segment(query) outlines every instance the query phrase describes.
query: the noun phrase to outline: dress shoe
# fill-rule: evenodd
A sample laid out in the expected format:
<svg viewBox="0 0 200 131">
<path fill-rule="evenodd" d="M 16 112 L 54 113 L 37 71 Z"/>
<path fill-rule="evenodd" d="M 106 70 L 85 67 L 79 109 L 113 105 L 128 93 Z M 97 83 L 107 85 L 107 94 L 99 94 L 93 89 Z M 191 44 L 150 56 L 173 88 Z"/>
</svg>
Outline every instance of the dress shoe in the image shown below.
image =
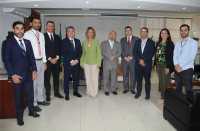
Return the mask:
<svg viewBox="0 0 200 131">
<path fill-rule="evenodd" d="M 47 96 L 46 99 L 47 102 L 50 102 L 51 100 L 50 96 Z"/>
<path fill-rule="evenodd" d="M 67 101 L 70 100 L 69 95 L 66 95 L 65 98 Z"/>
<path fill-rule="evenodd" d="M 38 102 L 37 101 L 38 105 L 49 106 L 51 104 L 49 103 L 48 103 L 44 101 L 42 102 Z"/>
<path fill-rule="evenodd" d="M 108 96 L 109 96 L 109 92 L 105 92 L 105 95 Z"/>
<path fill-rule="evenodd" d="M 145 100 L 149 100 L 150 99 L 150 95 L 146 95 Z"/>
<path fill-rule="evenodd" d="M 119 94 L 115 91 L 111 92 L 115 95 Z"/>
<path fill-rule="evenodd" d="M 27 114 L 30 116 L 36 117 L 39 117 L 40 115 L 35 112 Z"/>
<path fill-rule="evenodd" d="M 136 93 L 133 89 L 131 92 L 132 94 L 136 94 Z"/>
<path fill-rule="evenodd" d="M 129 92 L 129 90 L 125 90 L 124 89 L 123 94 L 127 94 L 125 93 Z"/>
<path fill-rule="evenodd" d="M 74 92 L 73 95 L 78 97 L 82 97 L 83 96 L 78 93 L 78 92 Z"/>
<path fill-rule="evenodd" d="M 136 99 L 138 99 L 140 96 L 140 94 L 137 94 L 133 97 Z"/>
<path fill-rule="evenodd" d="M 35 110 L 35 112 L 39 112 L 43 110 L 38 106 L 34 106 Z"/>
<path fill-rule="evenodd" d="M 60 98 L 64 98 L 60 93 L 56 93 L 55 95 L 54 93 L 54 96 Z"/>
<path fill-rule="evenodd" d="M 17 124 L 20 126 L 24 125 L 24 123 L 23 118 L 17 118 Z"/>
</svg>

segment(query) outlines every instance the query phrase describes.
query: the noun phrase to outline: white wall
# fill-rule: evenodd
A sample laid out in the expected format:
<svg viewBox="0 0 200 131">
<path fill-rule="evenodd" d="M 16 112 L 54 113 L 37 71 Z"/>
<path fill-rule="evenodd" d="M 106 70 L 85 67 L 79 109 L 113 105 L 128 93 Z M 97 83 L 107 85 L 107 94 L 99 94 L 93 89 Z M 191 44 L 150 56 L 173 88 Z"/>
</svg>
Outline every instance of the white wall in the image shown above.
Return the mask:
<svg viewBox="0 0 200 131">
<path fill-rule="evenodd" d="M 193 18 L 192 25 L 192 29 L 194 29 L 197 33 L 197 37 L 200 38 L 200 16 L 194 16 Z M 200 48 L 200 40 L 198 43 L 198 44 Z"/>
<path fill-rule="evenodd" d="M 44 23 L 45 23 L 50 20 L 54 22 L 55 22 L 55 33 L 59 35 L 60 27 L 60 22 L 61 24 L 62 38 L 64 38 L 66 33 L 66 31 L 65 27 L 70 26 L 70 25 L 75 27 L 75 37 L 81 40 L 82 42 L 85 38 L 86 37 L 84 35 L 87 27 L 92 26 L 96 31 L 97 36 L 96 38 L 101 42 L 108 39 L 108 36 L 109 32 L 113 30 L 117 32 L 117 39 L 119 42 L 121 38 L 125 36 L 124 31 L 126 26 L 131 26 L 133 30 L 133 35 L 139 37 L 140 37 L 140 31 L 141 27 L 147 27 L 149 30 L 149 37 L 153 36 L 153 40 L 156 41 L 158 40 L 160 30 L 163 28 L 167 28 L 169 29 L 171 33 L 172 39 L 175 43 L 181 39 L 180 36 L 179 29 L 180 25 L 184 24 L 185 23 L 191 26 L 191 19 L 179 19 L 159 18 L 143 18 L 139 17 L 135 20 L 101 20 L 100 21 L 98 17 L 71 17 L 61 16 L 57 17 L 53 16 L 51 17 L 49 16 L 47 17 L 48 16 L 44 17 Z M 46 31 L 46 29 L 43 30 Z"/>
<path fill-rule="evenodd" d="M 12 26 L 13 22 L 18 21 L 22 21 L 23 23 L 24 19 L 23 18 L 9 14 L 3 12 L 3 8 L 1 6 L 0 8 L 0 47 L 2 47 L 2 43 L 6 38 L 7 35 L 8 37 L 8 31 L 12 31 Z M 2 53 L 0 53 L 0 68 L 3 68 L 4 66 L 2 60 Z"/>
</svg>

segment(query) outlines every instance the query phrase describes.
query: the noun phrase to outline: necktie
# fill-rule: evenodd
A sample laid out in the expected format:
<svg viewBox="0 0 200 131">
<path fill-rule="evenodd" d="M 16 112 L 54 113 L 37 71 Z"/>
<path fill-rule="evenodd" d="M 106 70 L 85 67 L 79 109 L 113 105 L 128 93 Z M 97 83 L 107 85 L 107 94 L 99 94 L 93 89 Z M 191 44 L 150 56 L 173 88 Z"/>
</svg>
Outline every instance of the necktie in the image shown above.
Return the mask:
<svg viewBox="0 0 200 131">
<path fill-rule="evenodd" d="M 114 41 L 112 42 L 111 43 L 111 49 L 113 49 L 113 45 Z"/>
<path fill-rule="evenodd" d="M 54 46 L 54 40 L 52 34 L 50 36 L 51 38 L 52 46 Z"/>
<path fill-rule="evenodd" d="M 73 48 L 74 49 L 75 49 L 74 46 L 73 40 L 70 40 L 72 44 Z"/>
<path fill-rule="evenodd" d="M 39 35 L 38 31 L 36 31 L 36 35 L 37 39 L 38 47 L 39 56 L 41 56 L 41 50 L 39 42 Z"/>
<path fill-rule="evenodd" d="M 20 46 L 23 52 L 24 57 L 25 55 L 25 48 L 22 42 L 22 40 L 18 40 L 20 41 Z"/>
<path fill-rule="evenodd" d="M 130 37 L 128 37 L 128 49 L 130 46 Z M 129 57 L 129 52 L 128 55 Z"/>
</svg>

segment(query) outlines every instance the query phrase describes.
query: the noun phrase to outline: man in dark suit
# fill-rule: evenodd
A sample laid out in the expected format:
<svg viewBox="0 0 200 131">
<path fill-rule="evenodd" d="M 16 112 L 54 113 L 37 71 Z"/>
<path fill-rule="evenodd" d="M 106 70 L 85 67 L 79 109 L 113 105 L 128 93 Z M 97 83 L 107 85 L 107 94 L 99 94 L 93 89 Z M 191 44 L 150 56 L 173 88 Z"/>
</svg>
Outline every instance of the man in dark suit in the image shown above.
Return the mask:
<svg viewBox="0 0 200 131">
<path fill-rule="evenodd" d="M 130 26 L 126 26 L 128 27 L 125 27 L 125 33 L 126 37 L 122 38 L 120 42 L 121 44 L 121 49 L 122 49 L 121 53 L 122 61 L 121 60 L 122 65 L 123 77 L 123 82 L 124 90 L 123 92 L 124 94 L 130 91 L 133 94 L 135 94 L 136 79 L 135 74 L 135 63 L 136 61 L 133 55 L 133 50 L 135 41 L 139 39 L 139 38 L 132 35 L 132 28 Z M 130 73 L 130 87 L 129 84 L 129 71 Z"/>
<path fill-rule="evenodd" d="M 51 92 L 50 94 L 51 87 L 50 80 L 51 74 L 52 72 L 53 78 L 54 96 L 60 98 L 64 98 L 59 92 L 59 82 L 60 64 L 60 49 L 61 41 L 58 35 L 57 35 L 53 33 L 55 28 L 54 23 L 55 22 L 49 21 L 46 23 L 46 27 L 47 31 L 48 32 L 44 33 L 45 43 L 46 56 L 47 62 L 47 69 L 45 70 L 44 79 L 44 83 L 46 91 L 46 101 L 49 102 L 50 102 L 51 98 L 50 99 Z"/>
<path fill-rule="evenodd" d="M 140 97 L 142 89 L 142 85 L 143 75 L 145 79 L 145 87 L 146 95 L 145 99 L 148 100 L 150 99 L 150 94 L 151 84 L 150 80 L 152 67 L 152 58 L 155 52 L 155 42 L 150 39 L 148 39 L 148 29 L 145 27 L 144 26 L 141 30 L 141 39 L 137 40 L 135 43 L 134 49 L 133 49 L 135 60 L 136 58 L 136 69 L 137 87 L 137 93 L 135 96 L 136 99 Z"/>
<path fill-rule="evenodd" d="M 82 97 L 78 92 L 78 81 L 79 69 L 79 65 L 80 59 L 82 55 L 82 48 L 81 43 L 79 39 L 74 38 L 75 32 L 74 27 L 72 26 L 68 26 L 66 30 L 67 30 L 67 34 L 68 38 L 63 39 L 61 43 L 61 54 L 64 58 L 63 62 L 64 70 L 64 87 L 65 99 L 67 100 L 71 99 L 69 97 L 69 79 L 72 73 L 73 81 L 73 88 L 74 90 L 73 95 L 78 97 Z"/>
<path fill-rule="evenodd" d="M 14 96 L 15 100 L 15 104 L 17 112 L 17 124 L 21 126 L 24 125 L 23 116 L 23 110 L 24 112 L 22 99 L 23 95 L 23 89 L 25 89 L 26 98 L 26 102 L 29 109 L 29 116 L 37 117 L 41 116 L 35 112 L 35 109 L 33 105 L 34 96 L 33 85 L 33 80 L 36 79 L 37 75 L 37 70 L 34 56 L 32 47 L 30 41 L 22 38 L 24 34 L 24 23 L 19 21 L 13 23 L 13 29 L 14 37 L 11 38 L 7 40 L 3 41 L 2 48 L 2 56 L 5 67 L 8 73 L 9 77 L 13 83 Z"/>
</svg>

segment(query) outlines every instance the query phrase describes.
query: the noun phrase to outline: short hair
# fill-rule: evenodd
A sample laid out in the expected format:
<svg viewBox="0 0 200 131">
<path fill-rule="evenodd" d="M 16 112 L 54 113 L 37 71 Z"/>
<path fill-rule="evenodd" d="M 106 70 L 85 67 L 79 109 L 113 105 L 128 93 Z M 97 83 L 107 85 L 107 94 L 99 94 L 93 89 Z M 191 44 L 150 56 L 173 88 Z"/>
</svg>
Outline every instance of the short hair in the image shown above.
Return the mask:
<svg viewBox="0 0 200 131">
<path fill-rule="evenodd" d="M 93 30 L 93 37 L 95 40 L 96 34 L 95 29 L 93 27 L 89 27 L 86 29 L 85 36 L 87 40 L 88 38 L 87 34 L 90 29 Z"/>
<path fill-rule="evenodd" d="M 24 30 L 25 28 L 25 27 L 24 23 L 20 21 L 15 21 L 17 22 L 14 22 L 12 26 L 13 28 L 14 29 L 16 25 L 20 24 L 23 25 Z"/>
<path fill-rule="evenodd" d="M 189 32 L 190 28 L 190 26 L 186 24 L 182 24 L 180 27 L 180 31 L 182 27 L 187 27 Z"/>
<path fill-rule="evenodd" d="M 52 21 L 47 21 L 46 26 L 49 22 L 50 23 L 54 24 L 54 22 Z"/>
<path fill-rule="evenodd" d="M 127 28 L 130 28 L 132 32 L 132 28 L 130 26 L 126 26 L 125 28 L 125 32 Z"/>
<path fill-rule="evenodd" d="M 142 29 L 146 29 L 148 33 L 148 28 L 144 27 L 142 27 L 141 30 L 142 32 Z"/>
<path fill-rule="evenodd" d="M 167 41 L 165 42 L 170 41 L 171 41 L 171 36 L 169 30 L 167 28 L 163 28 L 160 32 L 159 37 L 159 42 L 163 41 L 162 40 L 161 34 L 163 30 L 165 30 L 169 36 L 167 37 Z"/>
<path fill-rule="evenodd" d="M 39 17 L 35 16 L 31 18 L 30 21 L 32 23 L 34 19 L 37 19 L 41 21 L 41 19 Z"/>
<path fill-rule="evenodd" d="M 66 29 L 66 33 L 68 30 L 69 29 L 73 29 L 75 31 L 74 27 L 72 26 L 68 26 Z"/>
</svg>

